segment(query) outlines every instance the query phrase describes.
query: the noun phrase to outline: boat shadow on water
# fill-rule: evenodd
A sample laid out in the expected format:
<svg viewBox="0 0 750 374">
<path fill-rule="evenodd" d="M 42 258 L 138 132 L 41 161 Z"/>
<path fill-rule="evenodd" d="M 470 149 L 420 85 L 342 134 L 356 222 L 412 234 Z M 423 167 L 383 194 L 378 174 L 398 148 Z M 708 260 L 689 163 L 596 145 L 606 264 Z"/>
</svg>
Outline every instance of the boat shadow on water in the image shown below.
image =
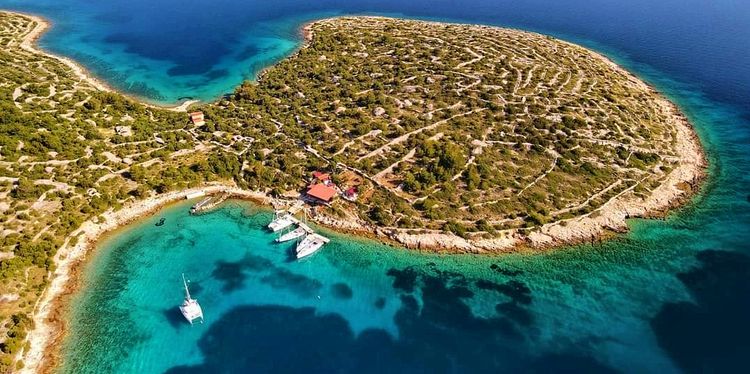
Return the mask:
<svg viewBox="0 0 750 374">
<path fill-rule="evenodd" d="M 179 308 L 175 307 L 173 308 L 169 308 L 161 311 L 162 314 L 166 321 L 169 323 L 171 327 L 177 330 L 191 326 L 185 319 L 180 312 Z"/>
<path fill-rule="evenodd" d="M 164 318 L 169 324 L 173 328 L 176 330 L 192 326 L 185 319 L 176 303 L 175 305 L 176 306 L 161 310 L 161 313 Z M 196 297 L 196 301 L 201 294 L 203 289 L 198 282 L 191 281 L 190 286 L 191 294 Z M 175 300 L 179 301 L 178 299 Z"/>
<path fill-rule="evenodd" d="M 296 242 L 292 242 L 292 244 L 285 246 L 284 251 L 285 257 L 284 262 L 287 263 L 291 263 L 299 261 L 301 261 L 297 259 L 296 252 Z"/>
</svg>

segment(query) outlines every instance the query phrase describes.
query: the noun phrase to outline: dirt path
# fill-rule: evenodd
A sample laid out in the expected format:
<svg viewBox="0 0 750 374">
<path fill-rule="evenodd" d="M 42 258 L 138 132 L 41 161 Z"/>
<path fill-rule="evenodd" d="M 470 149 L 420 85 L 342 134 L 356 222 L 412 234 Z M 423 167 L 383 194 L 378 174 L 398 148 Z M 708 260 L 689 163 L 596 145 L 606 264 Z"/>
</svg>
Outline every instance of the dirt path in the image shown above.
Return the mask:
<svg viewBox="0 0 750 374">
<path fill-rule="evenodd" d="M 389 142 L 384 145 L 357 159 L 359 161 L 381 154 L 385 150 L 395 145 L 402 143 L 407 140 L 411 136 L 429 130 L 433 129 L 453 119 L 461 117 L 480 112 L 486 110 L 486 108 L 480 108 L 463 113 L 457 114 L 445 119 L 436 122 L 430 125 L 417 129 L 405 134 L 395 138 Z M 455 106 L 461 103 L 454 105 Z"/>
</svg>

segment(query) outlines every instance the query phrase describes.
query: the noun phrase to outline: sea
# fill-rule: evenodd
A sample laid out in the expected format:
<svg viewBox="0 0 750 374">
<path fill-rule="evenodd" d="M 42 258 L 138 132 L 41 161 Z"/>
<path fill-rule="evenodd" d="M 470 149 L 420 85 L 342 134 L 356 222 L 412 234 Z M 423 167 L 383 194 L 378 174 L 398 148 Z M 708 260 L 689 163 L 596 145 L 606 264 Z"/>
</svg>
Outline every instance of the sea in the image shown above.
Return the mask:
<svg viewBox="0 0 750 374">
<path fill-rule="evenodd" d="M 605 242 L 531 254 L 453 255 L 421 253 L 320 229 L 333 240 L 313 256 L 298 262 L 291 257 L 292 244 L 274 244 L 275 236 L 263 228 L 273 216 L 269 209 L 233 200 L 215 212 L 196 217 L 187 214 L 191 201 L 172 205 L 101 240 L 84 269 L 82 285 L 64 316 L 69 323 L 59 373 L 206 373 L 263 372 L 361 373 L 608 372 L 645 373 L 747 372 L 750 353 L 750 2 L 743 0 L 376 0 L 179 0 L 0 0 L 0 7 L 42 15 L 55 24 L 39 42 L 44 49 L 75 59 L 113 87 L 147 101 L 169 105 L 188 99 L 211 100 L 233 91 L 234 87 L 293 52 L 301 44 L 299 26 L 314 19 L 345 15 L 377 15 L 504 26 L 544 33 L 600 51 L 659 90 L 679 106 L 693 124 L 705 148 L 709 162 L 708 179 L 690 203 L 661 220 L 629 220 L 630 232 Z M 205 312 L 204 324 L 188 325 L 177 308 L 183 299 L 182 273 Z"/>
</svg>

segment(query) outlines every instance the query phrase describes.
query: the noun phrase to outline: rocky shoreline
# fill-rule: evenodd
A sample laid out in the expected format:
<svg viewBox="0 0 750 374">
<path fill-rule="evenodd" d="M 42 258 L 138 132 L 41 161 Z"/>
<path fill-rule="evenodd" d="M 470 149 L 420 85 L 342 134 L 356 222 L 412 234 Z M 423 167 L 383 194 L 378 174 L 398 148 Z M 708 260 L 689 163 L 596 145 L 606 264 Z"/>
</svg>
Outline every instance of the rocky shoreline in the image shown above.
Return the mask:
<svg viewBox="0 0 750 374">
<path fill-rule="evenodd" d="M 676 129 L 680 166 L 671 171 L 662 183 L 644 199 L 629 193 L 634 187 L 624 191 L 593 212 L 583 216 L 546 224 L 537 230 L 526 233 L 518 229 L 507 230 L 495 238 L 464 238 L 451 233 L 435 230 L 412 230 L 372 226 L 362 220 L 341 220 L 321 215 L 314 217 L 315 223 L 341 231 L 366 235 L 398 243 L 411 249 L 458 253 L 495 253 L 512 252 L 528 248 L 532 250 L 544 250 L 554 247 L 584 242 L 627 230 L 627 218 L 664 216 L 671 209 L 687 201 L 697 190 L 700 181 L 705 177 L 706 159 L 697 136 L 691 126 L 675 105 L 661 96 L 659 102 L 668 113 Z M 96 220 L 87 221 L 69 237 L 53 258 L 57 267 L 50 277 L 50 284 L 37 304 L 34 315 L 35 329 L 28 335 L 29 348 L 21 357 L 25 365 L 21 372 L 30 373 L 51 370 L 55 356 L 54 351 L 65 332 L 64 321 L 53 317 L 55 312 L 60 310 L 61 296 L 75 291 L 74 269 L 81 264 L 101 236 L 198 191 L 202 191 L 208 194 L 225 193 L 234 198 L 252 200 L 262 204 L 269 204 L 273 202 L 265 193 L 248 191 L 227 184 L 215 184 L 161 195 L 132 203 L 117 212 L 109 211 Z M 40 25 L 23 40 L 24 46 L 40 53 L 32 44 L 47 27 L 49 23 L 38 17 L 29 16 Z M 109 90 L 106 85 L 97 86 L 100 82 L 86 74 L 84 69 L 70 60 L 55 56 L 98 89 Z M 634 85 L 643 85 L 656 95 L 653 89 L 600 54 L 589 51 L 593 57 L 602 59 L 630 78 Z M 308 40 L 313 36 L 309 24 L 302 27 L 303 39 Z"/>
<path fill-rule="evenodd" d="M 89 73 L 86 68 L 69 58 L 53 54 L 40 49 L 35 45 L 39 38 L 51 27 L 51 23 L 47 20 L 40 16 L 22 13 L 8 12 L 20 15 L 35 21 L 36 25 L 32 31 L 23 37 L 20 47 L 32 53 L 42 54 L 56 59 L 64 64 L 71 69 L 75 76 L 86 82 L 99 91 L 110 92 L 117 91 L 101 80 Z M 200 101 L 197 100 L 187 100 L 177 105 L 160 105 L 144 102 L 143 104 L 149 106 L 179 112 L 186 112 L 188 107 Z M 129 97 L 134 100 L 141 101 L 139 98 L 133 97 L 118 91 L 119 93 Z"/>
<path fill-rule="evenodd" d="M 50 276 L 50 284 L 35 308 L 34 320 L 35 328 L 28 335 L 29 349 L 22 354 L 24 366 L 20 373 L 33 373 L 44 370 L 49 365 L 45 361 L 46 357 L 54 356 L 49 350 L 52 342 L 60 339 L 65 330 L 60 318 L 50 318 L 56 310 L 60 309 L 60 296 L 75 292 L 73 277 L 76 268 L 85 261 L 87 254 L 91 251 L 102 236 L 148 215 L 176 201 L 183 200 L 188 196 L 197 192 L 203 192 L 207 194 L 228 194 L 233 198 L 253 201 L 262 204 L 270 204 L 271 199 L 262 193 L 243 190 L 231 185 L 221 184 L 211 184 L 201 187 L 167 193 L 129 204 L 117 211 L 107 211 L 97 219 L 84 222 L 81 227 L 72 233 L 55 255 L 54 260 L 56 266 L 55 270 Z"/>
<path fill-rule="evenodd" d="M 622 233 L 628 230 L 626 219 L 664 217 L 671 209 L 681 206 L 697 192 L 701 182 L 705 177 L 705 171 L 708 163 L 699 139 L 691 124 L 676 106 L 653 88 L 603 55 L 572 43 L 564 42 L 574 47 L 583 49 L 593 57 L 603 62 L 627 78 L 631 84 L 656 96 L 658 103 L 669 116 L 669 120 L 677 132 L 677 146 L 679 166 L 670 172 L 661 184 L 645 199 L 629 194 L 635 186 L 627 189 L 594 211 L 583 216 L 548 223 L 528 233 L 520 229 L 504 230 L 499 237 L 474 239 L 461 237 L 452 233 L 438 230 L 410 229 L 376 227 L 360 220 L 352 221 L 341 220 L 331 217 L 318 217 L 317 222 L 331 228 L 390 240 L 408 248 L 441 252 L 482 253 L 499 253 L 514 252 L 521 248 L 535 250 L 545 250 L 555 247 L 598 241 L 615 233 Z M 306 46 L 313 37 L 313 25 L 317 22 L 326 22 L 324 18 L 304 25 L 299 29 Z M 481 30 L 493 27 L 484 25 L 467 25 Z M 428 24 L 443 25 L 439 22 L 424 22 Z M 365 17 L 377 20 L 383 17 Z"/>
</svg>

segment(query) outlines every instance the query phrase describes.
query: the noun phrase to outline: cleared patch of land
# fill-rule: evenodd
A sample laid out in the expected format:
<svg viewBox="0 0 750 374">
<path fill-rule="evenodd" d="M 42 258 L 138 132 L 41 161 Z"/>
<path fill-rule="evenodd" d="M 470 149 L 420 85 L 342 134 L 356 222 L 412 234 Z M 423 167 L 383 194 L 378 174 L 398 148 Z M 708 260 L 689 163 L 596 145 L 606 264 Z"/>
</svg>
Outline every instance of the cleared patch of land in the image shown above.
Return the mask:
<svg viewBox="0 0 750 374">
<path fill-rule="evenodd" d="M 686 174 L 700 175 L 701 151 L 687 124 L 676 109 L 651 88 L 601 56 L 583 48 L 542 35 L 507 29 L 380 18 L 354 17 L 319 21 L 307 27 L 308 43 L 297 54 L 268 70 L 258 84 L 246 83 L 230 99 L 205 107 L 216 128 L 229 134 L 247 131 L 271 152 L 251 160 L 252 168 L 243 178 L 251 187 L 298 191 L 311 162 L 337 176 L 352 172 L 360 177 L 357 188 L 364 193 L 356 203 L 340 200 L 316 212 L 329 224 L 350 227 L 354 216 L 359 228 L 390 236 L 410 246 L 504 249 L 520 244 L 549 245 L 558 239 L 547 229 L 577 218 L 602 215 L 602 207 L 641 204 L 654 209 L 648 198 L 671 200 L 681 193 L 655 190 L 668 182 L 680 165 L 690 164 Z M 589 239 L 606 225 L 619 230 L 619 222 L 592 223 L 574 235 L 556 235 L 563 241 Z M 291 159 L 290 150 L 305 151 Z M 436 234 L 455 233 L 437 241 Z M 340 178 L 344 189 L 353 184 Z M 645 213 L 634 208 L 633 216 Z"/>
<path fill-rule="evenodd" d="M 42 53 L 33 47 L 33 41 L 45 28 L 44 21 L 0 11 L 0 296 L 0 373 L 14 367 L 13 357 L 25 349 L 26 332 L 33 326 L 30 314 L 49 282 L 56 265 L 52 258 L 60 248 L 76 245 L 80 226 L 108 211 L 117 210 L 124 205 L 166 192 L 203 184 L 208 181 L 231 181 L 241 164 L 235 156 L 231 158 L 216 150 L 218 146 L 203 138 L 190 127 L 185 114 L 144 105 L 105 89 L 94 80 L 83 76 L 81 71 L 73 62 Z"/>
<path fill-rule="evenodd" d="M 57 267 L 69 268 L 68 256 L 86 249 L 79 241 L 117 223 L 121 207 L 143 207 L 184 190 L 213 183 L 234 186 L 254 196 L 293 196 L 304 191 L 313 170 L 328 171 L 340 190 L 358 189 L 356 202 L 338 198 L 311 211 L 317 223 L 389 237 L 411 247 L 448 250 L 501 251 L 524 245 L 542 247 L 585 240 L 608 229 L 623 229 L 625 217 L 650 215 L 687 197 L 704 165 L 700 146 L 678 111 L 649 87 L 602 57 L 577 46 L 534 33 L 486 27 L 430 23 L 380 18 L 340 18 L 316 22 L 306 27 L 307 43 L 293 56 L 266 71 L 258 83 L 245 83 L 232 95 L 217 102 L 192 107 L 205 113 L 205 124 L 193 124 L 185 114 L 141 104 L 96 83 L 72 62 L 40 52 L 31 44 L 44 28 L 43 20 L 0 12 L 0 220 L 2 231 L 0 242 L 0 372 L 14 367 L 13 357 L 27 349 L 26 334 L 33 324 L 30 316 Z M 40 339 L 35 352 L 44 352 Z"/>
</svg>

